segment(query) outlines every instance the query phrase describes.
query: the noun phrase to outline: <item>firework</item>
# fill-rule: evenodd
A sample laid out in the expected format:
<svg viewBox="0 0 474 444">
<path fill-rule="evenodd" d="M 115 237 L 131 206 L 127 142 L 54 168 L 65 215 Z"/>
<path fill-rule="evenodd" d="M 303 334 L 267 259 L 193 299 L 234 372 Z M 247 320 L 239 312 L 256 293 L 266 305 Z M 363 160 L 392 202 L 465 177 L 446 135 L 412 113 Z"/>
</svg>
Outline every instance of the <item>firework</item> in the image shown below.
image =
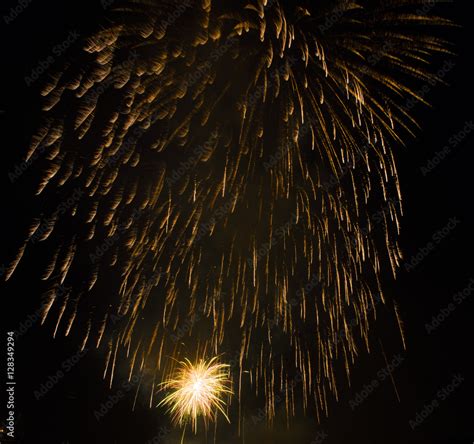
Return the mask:
<svg viewBox="0 0 474 444">
<path fill-rule="evenodd" d="M 250 384 L 265 395 L 267 413 L 272 418 L 276 391 L 283 392 L 288 412 L 294 411 L 295 387 L 288 382 L 293 373 L 303 374 L 300 389 L 305 407 L 311 394 L 319 411 L 327 409 L 328 394 L 337 395 L 335 365 L 341 365 L 348 374 L 361 346 L 368 348 L 368 326 L 376 311 L 375 293 L 384 300 L 379 278 L 385 270 L 395 274 L 402 257 L 396 241 L 402 207 L 393 147 L 414 128 L 414 122 L 403 106 L 408 97 L 423 101 L 416 93 L 418 83 L 437 80 L 429 71 L 431 56 L 445 52 L 446 43 L 430 35 L 434 25 L 444 25 L 446 21 L 417 12 L 417 1 L 272 1 L 218 2 L 210 0 L 182 2 L 160 0 L 119 2 L 103 29 L 88 38 L 76 60 L 51 76 L 42 93 L 45 98 L 45 123 L 34 137 L 26 159 L 40 154 L 47 164 L 36 193 L 47 202 L 52 193 L 70 203 L 36 219 L 6 273 L 8 280 L 32 243 L 48 245 L 43 278 L 51 285 L 42 319 L 53 318 L 55 332 L 69 334 L 74 324 L 84 325 L 82 344 L 106 345 L 106 374 L 112 382 L 116 365 L 124 355 L 129 357 L 130 372 L 152 372 L 157 379 L 164 369 L 163 356 L 182 357 L 199 343 L 216 353 L 237 351 L 239 400 L 242 384 Z M 383 202 L 380 224 L 369 216 Z M 79 200 L 68 199 L 76 188 L 86 193 Z M 190 413 L 175 403 L 179 419 Z"/>
<path fill-rule="evenodd" d="M 182 361 L 172 377 L 161 384 L 162 390 L 172 391 L 158 405 L 168 406 L 176 423 L 182 426 L 191 421 L 193 432 L 197 432 L 197 422 L 199 417 L 203 417 L 205 421 L 215 420 L 218 412 L 222 413 L 227 420 L 225 397 L 229 397 L 232 393 L 228 365 L 219 363 L 215 357 L 208 361 L 202 359 L 194 364 L 188 360 Z"/>
</svg>

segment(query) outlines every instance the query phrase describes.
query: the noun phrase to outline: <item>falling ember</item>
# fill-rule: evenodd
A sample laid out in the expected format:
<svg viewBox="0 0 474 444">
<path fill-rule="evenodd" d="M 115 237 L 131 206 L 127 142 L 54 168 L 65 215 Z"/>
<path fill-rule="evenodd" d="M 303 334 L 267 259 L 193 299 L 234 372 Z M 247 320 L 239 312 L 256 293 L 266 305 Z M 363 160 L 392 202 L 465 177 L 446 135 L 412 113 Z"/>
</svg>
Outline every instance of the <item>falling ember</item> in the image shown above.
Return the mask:
<svg viewBox="0 0 474 444">
<path fill-rule="evenodd" d="M 112 380 L 120 363 L 130 363 L 129 374 L 154 372 L 155 380 L 163 380 L 163 356 L 186 356 L 184 335 L 216 354 L 233 349 L 238 352 L 235 393 L 248 384 L 255 394 L 263 393 L 268 418 L 274 417 L 276 393 L 283 389 L 287 411 L 294 415 L 296 394 L 300 394 L 305 408 L 312 402 L 318 414 L 327 412 L 328 399 L 340 390 L 338 368 L 349 372 L 362 349 L 370 350 L 369 331 L 376 313 L 375 298 L 385 301 L 382 283 L 386 274 L 396 274 L 403 258 L 397 242 L 402 206 L 396 160 L 397 148 L 416 126 L 406 100 L 422 101 L 417 86 L 439 82 L 431 61 L 450 52 L 445 41 L 431 34 L 448 21 L 419 10 L 420 0 L 235 1 L 121 0 L 108 10 L 107 22 L 83 41 L 75 61 L 49 73 L 43 86 L 44 122 L 33 135 L 25 159 L 42 158 L 35 191 L 42 211 L 34 217 L 5 271 L 7 281 L 36 250 L 41 256 L 36 264 L 49 291 L 41 323 L 53 322 L 54 334 L 81 334 L 80 345 L 103 347 L 106 360 L 105 376 Z M 164 400 L 179 423 L 211 417 L 226 407 L 221 395 L 230 394 L 224 366 L 215 360 L 181 363 L 177 375 L 163 385 L 174 392 Z M 209 376 L 193 389 L 186 383 L 199 372 Z M 305 377 L 296 388 L 290 382 L 297 371 Z"/>
<path fill-rule="evenodd" d="M 225 411 L 226 401 L 232 394 L 229 366 L 218 362 L 218 358 L 214 357 L 208 361 L 201 359 L 194 364 L 187 359 L 178 363 L 178 367 L 168 380 L 161 384 L 161 390 L 171 391 L 159 404 L 168 407 L 174 421 L 181 426 L 185 426 L 190 421 L 193 431 L 197 433 L 197 422 L 199 417 L 203 417 L 204 422 L 215 421 L 219 411 L 230 422 Z"/>
</svg>

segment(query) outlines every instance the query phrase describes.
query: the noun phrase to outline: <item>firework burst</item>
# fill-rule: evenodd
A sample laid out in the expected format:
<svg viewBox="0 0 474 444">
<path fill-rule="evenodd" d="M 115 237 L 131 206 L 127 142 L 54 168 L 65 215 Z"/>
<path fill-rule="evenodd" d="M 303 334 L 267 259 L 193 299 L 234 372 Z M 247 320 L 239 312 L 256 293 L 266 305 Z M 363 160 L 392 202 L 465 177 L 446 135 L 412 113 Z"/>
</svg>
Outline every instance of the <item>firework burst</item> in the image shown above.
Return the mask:
<svg viewBox="0 0 474 444">
<path fill-rule="evenodd" d="M 69 333 L 75 324 L 81 324 L 82 344 L 106 345 L 106 375 L 112 382 L 117 361 L 128 356 L 131 372 L 152 372 L 160 380 L 165 355 L 180 359 L 199 342 L 215 353 L 237 351 L 238 384 L 250 384 L 265 394 L 268 417 L 274 414 L 275 391 L 283 392 L 288 412 L 294 411 L 294 387 L 287 382 L 297 371 L 303 375 L 300 389 L 305 408 L 311 395 L 318 410 L 326 410 L 329 392 L 337 397 L 336 363 L 348 373 L 361 347 L 369 349 L 368 330 L 376 311 L 375 295 L 384 295 L 380 284 L 383 271 L 395 274 L 402 256 L 397 244 L 401 201 L 393 147 L 415 126 L 403 103 L 410 97 L 423 101 L 416 93 L 419 83 L 438 80 L 430 71 L 431 56 L 446 52 L 446 43 L 432 36 L 433 25 L 445 25 L 444 20 L 424 14 L 416 0 L 372 1 L 203 1 L 142 0 L 118 2 L 104 28 L 88 38 L 76 60 L 51 76 L 42 93 L 45 98 L 45 124 L 34 136 L 26 157 L 41 155 L 46 164 L 36 192 L 46 203 L 52 194 L 71 204 L 37 216 L 5 275 L 8 280 L 32 244 L 47 246 L 43 278 L 51 285 L 42 319 L 53 318 L 55 332 Z M 380 224 L 371 219 L 370 208 L 378 208 L 383 202 Z M 84 193 L 79 199 L 71 199 L 76 189 Z M 174 409 L 181 418 L 182 403 Z"/>
<path fill-rule="evenodd" d="M 228 365 L 219 363 L 216 357 L 208 361 L 202 359 L 193 364 L 187 359 L 181 362 L 172 377 L 161 384 L 162 390 L 171 391 L 158 405 L 168 406 L 175 422 L 181 426 L 186 425 L 187 421 L 191 423 L 193 431 L 197 433 L 197 424 L 200 416 L 207 422 L 215 420 L 220 411 L 229 422 L 228 416 L 225 411 L 226 404 L 225 399 L 232 395 L 230 376 Z"/>
</svg>

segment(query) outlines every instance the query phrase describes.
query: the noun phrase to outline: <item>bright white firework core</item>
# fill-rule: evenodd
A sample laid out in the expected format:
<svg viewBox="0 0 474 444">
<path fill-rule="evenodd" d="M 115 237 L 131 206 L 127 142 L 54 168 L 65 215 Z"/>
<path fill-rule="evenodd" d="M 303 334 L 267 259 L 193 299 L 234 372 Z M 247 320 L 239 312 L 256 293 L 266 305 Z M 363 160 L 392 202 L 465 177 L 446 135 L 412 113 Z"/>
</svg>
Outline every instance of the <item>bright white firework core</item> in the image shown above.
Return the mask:
<svg viewBox="0 0 474 444">
<path fill-rule="evenodd" d="M 226 405 L 225 399 L 232 394 L 230 377 L 228 365 L 219 363 L 215 357 L 208 361 L 202 359 L 193 364 L 189 359 L 178 363 L 178 367 L 168 380 L 161 384 L 161 389 L 170 391 L 159 404 L 168 406 L 174 421 L 180 425 L 185 425 L 189 420 L 195 433 L 197 430 L 197 421 L 199 416 L 203 417 L 205 421 L 215 420 L 219 411 L 228 419 L 224 409 Z"/>
</svg>

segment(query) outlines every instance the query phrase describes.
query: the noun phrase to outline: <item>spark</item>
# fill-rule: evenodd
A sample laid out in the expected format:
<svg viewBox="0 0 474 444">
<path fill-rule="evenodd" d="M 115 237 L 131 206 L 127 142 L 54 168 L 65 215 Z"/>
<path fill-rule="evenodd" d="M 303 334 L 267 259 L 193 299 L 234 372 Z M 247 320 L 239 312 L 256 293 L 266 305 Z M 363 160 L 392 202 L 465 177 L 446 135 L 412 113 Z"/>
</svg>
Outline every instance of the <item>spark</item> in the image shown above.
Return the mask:
<svg viewBox="0 0 474 444">
<path fill-rule="evenodd" d="M 168 406 L 174 421 L 181 426 L 185 425 L 190 421 L 194 432 L 197 432 L 198 417 L 202 417 L 206 421 L 215 421 L 219 411 L 230 422 L 225 410 L 226 404 L 225 400 L 233 394 L 229 377 L 229 366 L 218 362 L 218 358 L 215 357 L 207 361 L 203 359 L 193 363 L 187 359 L 178 363 L 178 368 L 170 378 L 161 384 L 161 389 L 171 391 L 158 405 Z"/>
<path fill-rule="evenodd" d="M 419 11 L 419 0 L 334 0 L 321 2 L 248 0 L 238 1 L 125 0 L 115 3 L 105 24 L 87 38 L 75 62 L 49 74 L 43 89 L 45 122 L 32 137 L 25 159 L 43 158 L 36 192 L 45 212 L 35 218 L 7 268 L 4 278 L 9 279 L 35 246 L 41 247 L 43 276 L 50 289 L 41 322 L 54 318 L 54 335 L 78 329 L 82 348 L 90 342 L 106 349 L 105 377 L 113 379 L 117 362 L 126 361 L 132 372 L 163 372 L 165 355 L 181 360 L 187 345 L 201 344 L 217 354 L 232 347 L 238 351 L 238 401 L 244 383 L 264 394 L 268 415 L 273 416 L 275 393 L 283 389 L 287 411 L 295 411 L 295 389 L 301 390 L 305 408 L 311 396 L 318 414 L 327 411 L 329 394 L 338 397 L 337 365 L 349 372 L 362 347 L 370 351 L 369 329 L 376 312 L 374 298 L 383 298 L 382 273 L 396 274 L 403 257 L 397 242 L 402 209 L 395 150 L 417 126 L 404 104 L 411 98 L 424 102 L 417 92 L 420 85 L 437 80 L 431 61 L 439 54 L 449 54 L 446 42 L 432 35 L 436 27 L 448 25 L 444 19 Z M 224 409 L 220 400 L 201 404 L 174 394 L 176 418 L 208 416 L 211 408 Z M 385 207 L 381 223 L 374 223 L 372 209 Z M 305 376 L 297 388 L 288 381 L 297 371 Z M 178 342 L 170 338 L 169 331 L 185 331 Z M 74 189 L 85 190 L 80 199 L 68 199 Z M 192 366 L 187 362 L 179 375 L 189 377 Z M 48 203 L 57 197 L 63 202 L 56 210 Z M 287 349 L 285 360 L 274 351 Z M 318 285 L 306 286 L 316 274 Z M 187 324 L 198 308 L 199 317 Z M 72 289 L 59 293 L 61 285 Z"/>
</svg>

